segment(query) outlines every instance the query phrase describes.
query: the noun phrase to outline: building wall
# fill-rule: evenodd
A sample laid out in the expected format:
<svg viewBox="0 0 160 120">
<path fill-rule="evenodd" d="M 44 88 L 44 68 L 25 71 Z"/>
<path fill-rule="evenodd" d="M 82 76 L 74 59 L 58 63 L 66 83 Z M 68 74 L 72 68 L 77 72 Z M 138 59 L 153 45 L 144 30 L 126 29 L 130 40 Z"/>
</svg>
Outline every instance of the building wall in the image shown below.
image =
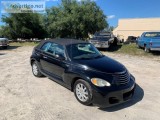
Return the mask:
<svg viewBox="0 0 160 120">
<path fill-rule="evenodd" d="M 144 32 L 153 31 L 160 31 L 160 18 L 139 18 L 135 19 L 120 19 L 118 23 L 118 27 L 113 31 L 113 33 L 116 37 L 117 35 L 119 36 L 125 40 L 129 37 L 127 36 L 137 36 L 135 37 L 142 36 L 140 35 Z"/>
</svg>

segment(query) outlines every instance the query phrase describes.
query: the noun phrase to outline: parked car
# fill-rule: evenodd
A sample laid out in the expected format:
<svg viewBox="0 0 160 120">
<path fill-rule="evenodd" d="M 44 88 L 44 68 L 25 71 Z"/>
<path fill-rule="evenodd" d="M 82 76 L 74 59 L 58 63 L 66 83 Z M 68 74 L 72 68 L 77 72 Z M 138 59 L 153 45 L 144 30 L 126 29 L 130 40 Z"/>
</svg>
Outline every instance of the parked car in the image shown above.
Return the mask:
<svg viewBox="0 0 160 120">
<path fill-rule="evenodd" d="M 137 45 L 140 49 L 140 47 L 144 48 L 145 52 L 156 51 L 160 51 L 160 32 L 144 32 L 138 40 L 137 43 Z"/>
<path fill-rule="evenodd" d="M 128 36 L 127 40 L 124 42 L 127 44 L 132 43 L 136 43 L 137 41 L 137 37 L 133 36 Z"/>
<path fill-rule="evenodd" d="M 7 38 L 0 38 L 0 47 L 4 48 L 2 49 L 7 49 L 7 48 L 9 44 L 9 42 Z"/>
<path fill-rule="evenodd" d="M 134 93 L 135 87 L 135 79 L 133 75 L 129 72 L 125 66 L 118 62 L 104 55 L 100 52 L 90 43 L 84 41 L 68 39 L 58 39 L 54 40 L 50 40 L 42 41 L 38 46 L 34 48 L 33 52 L 30 58 L 30 62 L 32 69 L 33 75 L 37 77 L 46 76 L 74 92 L 76 99 L 81 103 L 85 105 L 90 105 L 91 103 L 95 104 L 100 107 L 106 107 L 121 103 L 127 101 L 131 99 Z"/>
<path fill-rule="evenodd" d="M 114 42 L 114 38 L 115 38 L 113 34 L 110 32 L 99 32 L 95 33 L 94 37 L 89 40 L 89 42 L 93 44 L 96 48 L 109 48 L 112 43 Z"/>
</svg>

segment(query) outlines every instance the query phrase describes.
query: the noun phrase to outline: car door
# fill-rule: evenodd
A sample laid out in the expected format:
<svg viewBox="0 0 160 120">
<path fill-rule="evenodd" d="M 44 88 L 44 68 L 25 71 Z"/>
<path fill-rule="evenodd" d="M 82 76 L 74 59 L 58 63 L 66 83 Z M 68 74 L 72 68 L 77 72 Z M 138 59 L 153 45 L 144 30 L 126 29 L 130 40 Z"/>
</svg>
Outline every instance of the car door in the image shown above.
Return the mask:
<svg viewBox="0 0 160 120">
<path fill-rule="evenodd" d="M 64 72 L 66 66 L 64 65 L 66 64 L 65 61 L 65 51 L 63 46 L 55 43 L 50 43 L 44 50 L 42 49 L 43 50 L 42 55 L 40 62 L 41 65 L 43 70 L 44 70 L 45 73 L 52 77 L 56 78 L 60 80 L 62 80 L 62 76 Z"/>
<path fill-rule="evenodd" d="M 144 37 L 145 33 L 143 33 L 139 39 L 138 41 L 138 45 L 142 47 L 144 47 L 144 40 L 145 38 Z"/>
</svg>

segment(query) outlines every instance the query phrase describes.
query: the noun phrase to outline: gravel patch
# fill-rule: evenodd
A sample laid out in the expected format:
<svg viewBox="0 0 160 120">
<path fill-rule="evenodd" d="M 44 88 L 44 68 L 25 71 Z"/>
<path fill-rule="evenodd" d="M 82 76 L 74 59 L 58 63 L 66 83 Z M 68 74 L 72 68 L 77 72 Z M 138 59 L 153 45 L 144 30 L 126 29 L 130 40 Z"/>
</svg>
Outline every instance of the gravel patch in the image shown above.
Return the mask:
<svg viewBox="0 0 160 120">
<path fill-rule="evenodd" d="M 109 53 L 103 53 L 106 55 L 124 64 L 131 73 L 135 76 L 137 84 L 138 84 L 136 90 L 133 100 L 126 103 L 109 108 L 101 109 L 95 106 L 86 106 L 82 105 L 75 99 L 74 94 L 67 89 L 58 84 L 51 80 L 46 77 L 41 78 L 37 78 L 32 75 L 31 68 L 29 61 L 30 56 L 32 52 L 33 47 L 27 46 L 29 47 L 21 47 L 15 48 L 8 50 L 0 50 L 0 113 L 0 120 L 75 120 L 118 120 L 158 120 L 160 112 L 160 69 L 160 61 L 159 57 L 153 58 L 141 57 L 125 55 Z"/>
</svg>

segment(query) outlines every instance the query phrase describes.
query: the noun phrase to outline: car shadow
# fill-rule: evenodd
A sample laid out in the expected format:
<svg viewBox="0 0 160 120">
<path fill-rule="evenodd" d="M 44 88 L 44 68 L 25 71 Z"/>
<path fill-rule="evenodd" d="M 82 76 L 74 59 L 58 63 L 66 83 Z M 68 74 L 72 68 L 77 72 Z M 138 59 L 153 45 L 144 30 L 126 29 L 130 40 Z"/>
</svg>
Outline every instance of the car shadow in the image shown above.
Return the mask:
<svg viewBox="0 0 160 120">
<path fill-rule="evenodd" d="M 9 47 L 5 50 L 9 49 L 7 50 L 17 49 L 18 47 L 22 47 L 20 46 L 7 46 Z"/>
<path fill-rule="evenodd" d="M 103 111 L 110 112 L 114 112 L 128 107 L 132 106 L 137 103 L 141 101 L 142 100 L 144 96 L 144 92 L 142 88 L 137 84 L 133 98 L 129 101 L 118 105 L 112 106 L 114 107 L 102 108 L 97 108 Z"/>
<path fill-rule="evenodd" d="M 151 54 L 155 56 L 159 56 L 160 55 L 160 51 L 152 51 Z"/>
<path fill-rule="evenodd" d="M 98 50 L 102 51 L 106 51 L 111 52 L 118 51 L 122 46 L 122 44 L 117 44 L 119 45 L 112 45 L 108 48 L 98 48 Z"/>
<path fill-rule="evenodd" d="M 1 47 L 0 46 L 0 50 L 8 50 L 17 49 L 18 47 L 22 47 L 20 46 L 9 46 L 5 49 L 4 49 Z"/>
<path fill-rule="evenodd" d="M 5 53 L 0 53 L 0 55 L 5 55 Z"/>
<path fill-rule="evenodd" d="M 122 44 L 117 44 L 119 45 L 111 45 L 109 49 L 108 48 L 108 52 L 112 52 L 117 51 L 122 47 Z"/>
</svg>

